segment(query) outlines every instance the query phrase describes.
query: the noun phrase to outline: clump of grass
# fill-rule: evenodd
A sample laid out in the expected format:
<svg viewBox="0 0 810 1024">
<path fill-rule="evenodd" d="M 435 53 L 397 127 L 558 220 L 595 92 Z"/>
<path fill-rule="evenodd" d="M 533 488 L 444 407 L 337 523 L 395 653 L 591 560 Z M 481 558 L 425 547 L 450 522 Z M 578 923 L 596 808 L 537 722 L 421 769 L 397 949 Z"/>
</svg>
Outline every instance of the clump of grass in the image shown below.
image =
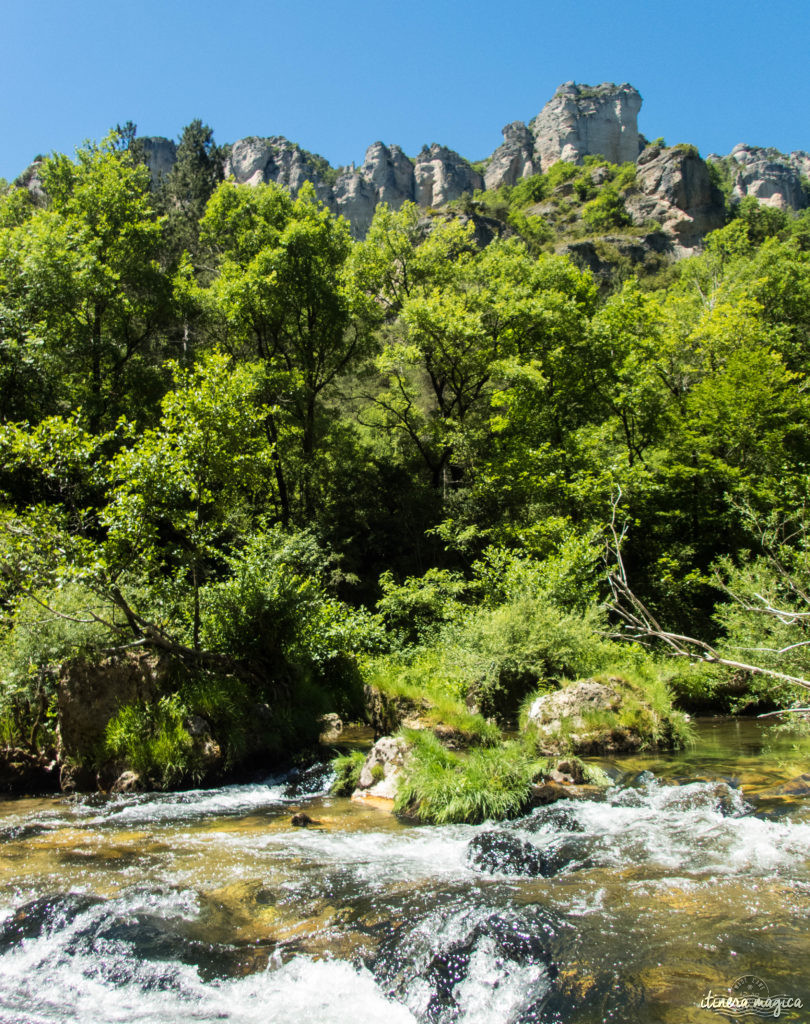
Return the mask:
<svg viewBox="0 0 810 1024">
<path fill-rule="evenodd" d="M 331 792 L 338 796 L 350 796 L 359 784 L 359 778 L 366 759 L 366 754 L 361 750 L 353 750 L 343 754 L 339 755 L 333 759 L 331 763 L 336 776 L 331 786 Z"/>
<path fill-rule="evenodd" d="M 151 704 L 140 703 L 127 705 L 108 723 L 106 731 L 106 751 L 123 762 L 156 788 L 168 789 L 190 779 L 200 781 L 206 772 L 184 723 L 187 713 L 177 694 L 163 697 Z"/>
<path fill-rule="evenodd" d="M 464 691 L 460 676 L 456 677 L 457 670 L 448 665 L 441 651 L 425 649 L 416 652 L 410 660 L 389 658 L 379 659 L 374 663 L 368 675 L 368 682 L 387 697 L 400 699 L 412 705 L 425 723 L 432 726 L 446 725 L 458 733 L 471 745 L 491 745 L 500 742 L 501 732 L 499 728 L 480 714 L 469 710 L 462 695 Z"/>
<path fill-rule="evenodd" d="M 464 755 L 449 751 L 430 733 L 406 730 L 405 735 L 411 749 L 397 793 L 395 811 L 428 823 L 440 824 L 457 823 L 478 823 L 486 820 L 514 817 L 526 809 L 533 780 L 541 766 L 520 742 L 510 742 L 498 747 L 474 748 Z"/>
</svg>

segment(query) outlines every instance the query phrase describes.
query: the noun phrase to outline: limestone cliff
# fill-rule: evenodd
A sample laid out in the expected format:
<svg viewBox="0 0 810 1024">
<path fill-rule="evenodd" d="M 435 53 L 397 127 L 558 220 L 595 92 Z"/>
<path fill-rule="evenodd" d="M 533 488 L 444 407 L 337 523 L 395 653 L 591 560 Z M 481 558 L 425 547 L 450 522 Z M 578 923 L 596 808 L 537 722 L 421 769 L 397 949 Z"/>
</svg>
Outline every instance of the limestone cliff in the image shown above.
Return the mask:
<svg viewBox="0 0 810 1024">
<path fill-rule="evenodd" d="M 567 82 L 560 86 L 554 96 L 528 126 L 534 138 L 534 160 L 537 170 L 545 172 L 550 165 L 560 160 L 579 164 L 586 155 L 601 155 L 610 162 L 619 163 L 636 160 L 641 150 L 637 121 L 642 99 L 637 90 L 628 84 L 605 83 L 594 87 Z"/>
<path fill-rule="evenodd" d="M 798 210 L 808 206 L 808 196 L 801 179 L 810 176 L 810 154 L 803 151 L 795 151 L 788 156 L 774 149 L 738 144 L 725 159 L 713 154 L 709 156 L 708 161 L 725 165 L 733 179 L 732 201 L 738 201 L 746 197 L 752 196 L 762 203 L 775 208 Z"/>
<path fill-rule="evenodd" d="M 689 250 L 700 244 L 705 234 L 724 223 L 724 199 L 713 184 L 706 164 L 692 147 L 646 147 L 636 122 L 643 101 L 638 91 L 627 83 L 590 86 L 569 81 L 563 84 L 528 125 L 516 120 L 502 128 L 503 142 L 483 164 L 482 174 L 455 151 L 434 143 L 410 159 L 400 147 L 377 141 L 368 147 L 362 165 L 337 168 L 282 136 L 246 137 L 231 144 L 223 172 L 242 184 L 278 183 L 296 194 L 306 180 L 313 183 L 318 198 L 337 214 L 347 217 L 355 237 L 364 238 L 378 204 L 385 203 L 395 209 L 410 200 L 425 208 L 439 208 L 477 190 L 513 186 L 522 179 L 545 171 L 558 160 L 582 165 L 586 156 L 599 156 L 612 163 L 637 162 L 636 187 L 627 194 L 627 211 L 634 225 L 649 226 L 654 220 L 670 239 L 675 251 Z M 808 205 L 807 179 L 810 175 L 810 154 L 800 150 L 787 155 L 772 150 L 738 144 L 728 157 L 709 156 L 722 167 L 734 202 L 748 195 L 777 208 L 799 210 Z M 156 185 L 169 172 L 176 159 L 176 143 L 161 137 L 138 138 L 140 151 Z M 46 204 L 36 161 L 16 182 L 27 187 L 35 203 Z"/>
<path fill-rule="evenodd" d="M 635 223 L 640 225 L 655 221 L 680 249 L 691 249 L 698 245 L 706 234 L 722 226 L 725 219 L 725 207 L 723 195 L 712 182 L 707 165 L 692 146 L 663 147 L 648 146 L 638 158 L 636 181 L 637 190 L 626 199 L 626 209 Z"/>
</svg>

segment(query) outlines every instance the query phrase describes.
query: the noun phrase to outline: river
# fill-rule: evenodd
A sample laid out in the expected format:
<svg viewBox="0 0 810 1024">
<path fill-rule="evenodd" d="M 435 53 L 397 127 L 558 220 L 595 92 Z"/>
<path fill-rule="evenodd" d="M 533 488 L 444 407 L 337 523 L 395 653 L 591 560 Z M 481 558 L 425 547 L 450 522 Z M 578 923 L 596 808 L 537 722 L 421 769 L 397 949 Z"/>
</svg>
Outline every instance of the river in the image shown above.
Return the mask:
<svg viewBox="0 0 810 1024">
<path fill-rule="evenodd" d="M 712 719 L 700 721 L 695 745 L 684 752 L 602 761 L 615 783 L 604 799 L 560 803 L 498 828 L 535 849 L 559 851 L 566 866 L 549 878 L 479 870 L 467 855 L 471 842 L 494 826 L 418 826 L 398 821 L 383 811 L 329 796 L 327 770 L 208 790 L 169 794 L 0 800 L 0 1022 L 4 1024 L 215 1021 L 311 1024 L 491 1024 L 727 1021 L 705 1005 L 709 993 L 726 995 L 736 980 L 810 1005 L 810 796 L 810 777 L 793 781 L 804 769 L 786 736 L 772 748 L 760 722 Z M 317 822 L 307 828 L 292 827 L 291 815 L 301 809 Z M 780 1020 L 809 1019 L 810 1010 L 784 1008 Z"/>
</svg>

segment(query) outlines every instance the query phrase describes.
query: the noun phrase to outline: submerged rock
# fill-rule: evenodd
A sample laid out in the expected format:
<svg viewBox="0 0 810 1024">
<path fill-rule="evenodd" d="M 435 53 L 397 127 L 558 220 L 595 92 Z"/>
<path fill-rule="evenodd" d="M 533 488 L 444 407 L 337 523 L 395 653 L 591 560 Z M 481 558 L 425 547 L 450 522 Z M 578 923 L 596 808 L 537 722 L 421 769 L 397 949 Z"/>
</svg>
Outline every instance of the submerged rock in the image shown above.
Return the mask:
<svg viewBox="0 0 810 1024">
<path fill-rule="evenodd" d="M 4 950 L 19 943 L 24 940 L 36 938 L 52 929 L 59 928 L 72 921 L 79 915 L 101 903 L 100 898 L 82 894 L 69 893 L 37 898 L 19 907 L 0 926 L 0 950 Z"/>
<path fill-rule="evenodd" d="M 481 872 L 535 877 L 552 875 L 556 871 L 541 851 L 532 844 L 504 831 L 498 830 L 481 832 L 471 840 L 467 848 L 466 859 L 470 867 Z"/>
<path fill-rule="evenodd" d="M 306 827 L 313 824 L 319 824 L 317 822 L 304 812 L 299 812 L 292 815 L 291 820 L 291 824 L 295 827 Z"/>
<path fill-rule="evenodd" d="M 450 1024 L 467 1018 L 474 1007 L 476 1019 L 522 1022 L 543 1021 L 543 1007 L 551 994 L 558 971 L 554 951 L 559 942 L 557 922 L 542 908 L 494 910 L 487 907 L 469 907 L 455 913 L 444 910 L 416 924 L 401 927 L 383 943 L 370 965 L 378 982 L 390 996 L 405 1004 L 417 1019 L 432 1024 Z"/>
<path fill-rule="evenodd" d="M 471 868 L 480 872 L 532 877 L 550 877 L 568 869 L 590 866 L 586 841 L 580 837 L 565 839 L 541 848 L 507 831 L 501 830 L 492 830 L 481 833 L 472 839 L 467 847 L 467 862 Z"/>
<path fill-rule="evenodd" d="M 512 826 L 523 831 L 533 832 L 548 827 L 558 832 L 571 833 L 581 833 L 585 831 L 584 827 L 569 804 L 563 803 L 555 803 L 539 808 L 532 814 L 513 822 Z"/>
</svg>

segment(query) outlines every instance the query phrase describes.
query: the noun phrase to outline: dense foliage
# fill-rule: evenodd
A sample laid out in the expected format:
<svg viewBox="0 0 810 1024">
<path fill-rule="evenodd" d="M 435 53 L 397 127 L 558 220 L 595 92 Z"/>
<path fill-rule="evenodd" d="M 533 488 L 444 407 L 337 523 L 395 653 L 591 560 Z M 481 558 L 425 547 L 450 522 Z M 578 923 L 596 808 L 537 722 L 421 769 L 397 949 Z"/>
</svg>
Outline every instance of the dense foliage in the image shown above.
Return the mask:
<svg viewBox="0 0 810 1024">
<path fill-rule="evenodd" d="M 189 741 L 191 716 L 224 722 L 232 761 L 265 742 L 279 750 L 313 732 L 290 722 L 327 711 L 360 714 L 363 679 L 414 698 L 422 694 L 487 744 L 487 725 L 476 711 L 508 720 L 536 687 L 599 671 L 621 658 L 620 625 L 605 609 L 605 539 L 622 532 L 622 561 L 639 599 L 671 631 L 704 637 L 723 652 L 748 649 L 785 677 L 805 674 L 807 465 L 810 461 L 810 404 L 806 379 L 810 323 L 810 235 L 806 220 L 744 202 L 698 254 L 653 277 L 625 273 L 608 292 L 567 258 L 548 251 L 560 222 L 588 234 L 627 229 L 622 196 L 633 183 L 633 167 L 557 165 L 544 175 L 459 204 L 471 216 L 423 218 L 412 204 L 379 208 L 366 239 L 358 243 L 306 185 L 296 197 L 273 185 L 248 187 L 221 180 L 222 157 L 207 126 L 195 121 L 184 133 L 173 174 L 153 188 L 130 131 L 44 162 L 39 172 L 48 203 L 35 207 L 24 188 L 6 187 L 0 197 L 0 606 L 0 720 L 5 741 L 38 746 L 51 742 L 62 667 L 73 659 L 122 658 L 141 648 L 178 666 L 154 707 L 124 707 L 108 731 L 107 756 L 126 756 L 159 785 L 203 772 Z M 787 677 L 770 682 L 747 671 L 690 673 L 686 665 L 670 684 L 686 698 L 791 704 L 799 692 Z M 514 230 L 481 248 L 473 221 L 481 212 L 498 216 Z M 254 729 L 258 705 L 273 721 Z"/>
</svg>

